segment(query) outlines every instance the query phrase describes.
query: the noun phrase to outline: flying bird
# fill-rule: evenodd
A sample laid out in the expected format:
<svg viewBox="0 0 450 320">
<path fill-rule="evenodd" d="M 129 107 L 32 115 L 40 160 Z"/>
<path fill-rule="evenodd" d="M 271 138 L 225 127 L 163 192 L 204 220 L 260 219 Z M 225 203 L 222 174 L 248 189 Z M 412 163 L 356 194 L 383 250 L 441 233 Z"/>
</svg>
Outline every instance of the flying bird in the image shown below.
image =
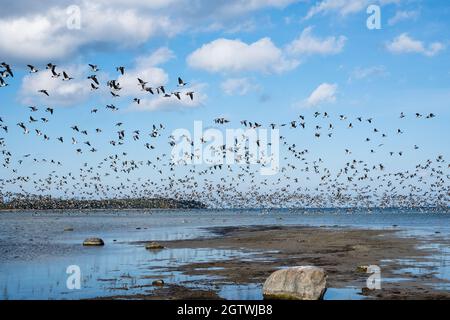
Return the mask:
<svg viewBox="0 0 450 320">
<path fill-rule="evenodd" d="M 32 65 L 29 64 L 27 65 L 29 69 L 30 67 L 30 71 L 28 72 L 33 73 L 37 73 L 39 70 Z"/>
<path fill-rule="evenodd" d="M 189 83 L 185 83 L 179 76 L 178 78 L 178 85 L 179 87 L 183 87 L 187 85 Z"/>
<path fill-rule="evenodd" d="M 116 71 L 117 71 L 123 75 L 124 75 L 125 68 L 122 66 L 118 66 L 120 67 L 116 67 Z"/>
<path fill-rule="evenodd" d="M 93 72 L 98 72 L 99 70 L 98 66 L 93 64 L 89 64 L 89 66 Z"/>
</svg>

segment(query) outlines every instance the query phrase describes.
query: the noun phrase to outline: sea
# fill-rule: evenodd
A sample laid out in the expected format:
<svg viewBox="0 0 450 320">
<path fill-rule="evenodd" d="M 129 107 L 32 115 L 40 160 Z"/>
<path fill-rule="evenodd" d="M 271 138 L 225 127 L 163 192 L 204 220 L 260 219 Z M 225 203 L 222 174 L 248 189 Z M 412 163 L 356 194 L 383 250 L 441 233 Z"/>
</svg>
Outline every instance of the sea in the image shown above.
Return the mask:
<svg viewBox="0 0 450 320">
<path fill-rule="evenodd" d="M 218 279 L 187 275 L 175 270 L 183 264 L 231 259 L 252 259 L 252 253 L 246 251 L 208 248 L 207 238 L 217 236 L 208 229 L 212 227 L 237 226 L 306 226 L 397 230 L 398 236 L 433 240 L 433 255 L 426 264 L 411 268 L 405 267 L 404 272 L 420 273 L 422 268 L 432 269 L 434 275 L 443 282 L 434 284 L 438 290 L 450 290 L 450 248 L 444 244 L 440 245 L 439 239 L 450 240 L 450 214 L 449 210 L 405 209 L 312 209 L 192 210 L 174 210 L 56 211 L 26 211 L 0 212 L 0 300 L 66 300 L 100 298 L 119 296 L 149 294 L 155 288 L 148 283 L 162 277 L 166 284 L 176 284 L 195 289 L 214 289 L 221 298 L 236 300 L 262 300 L 262 283 L 239 284 L 228 283 L 217 286 L 213 282 Z M 152 253 L 134 242 L 145 241 L 168 241 L 195 238 L 205 238 L 205 248 L 166 249 Z M 328 288 L 324 299 L 331 300 L 364 299 L 359 287 Z M 82 247 L 82 241 L 90 237 L 100 237 L 106 244 L 102 247 Z"/>
</svg>

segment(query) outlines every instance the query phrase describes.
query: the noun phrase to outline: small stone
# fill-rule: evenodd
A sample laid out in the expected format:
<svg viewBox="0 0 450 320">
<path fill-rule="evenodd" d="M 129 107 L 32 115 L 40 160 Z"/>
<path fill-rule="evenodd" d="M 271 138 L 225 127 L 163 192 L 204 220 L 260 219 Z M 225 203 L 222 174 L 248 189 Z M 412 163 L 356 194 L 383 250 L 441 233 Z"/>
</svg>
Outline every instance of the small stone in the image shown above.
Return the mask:
<svg viewBox="0 0 450 320">
<path fill-rule="evenodd" d="M 164 281 L 162 280 L 156 280 L 152 282 L 152 285 L 155 286 L 160 286 L 160 287 L 164 286 Z"/>
<path fill-rule="evenodd" d="M 369 268 L 369 266 L 358 266 L 356 269 L 357 272 L 366 273 L 367 273 L 367 272 Z"/>
<path fill-rule="evenodd" d="M 361 290 L 361 294 L 365 296 L 369 296 L 370 295 L 375 291 L 374 289 L 370 289 L 366 287 L 363 287 Z"/>
<path fill-rule="evenodd" d="M 160 244 L 156 242 L 151 242 L 147 244 L 146 244 L 145 248 L 148 250 L 158 250 L 165 249 L 163 248 L 165 247 Z"/>
<path fill-rule="evenodd" d="M 104 245 L 104 241 L 102 239 L 98 238 L 89 238 L 85 240 L 84 239 L 83 246 L 102 246 Z"/>
</svg>

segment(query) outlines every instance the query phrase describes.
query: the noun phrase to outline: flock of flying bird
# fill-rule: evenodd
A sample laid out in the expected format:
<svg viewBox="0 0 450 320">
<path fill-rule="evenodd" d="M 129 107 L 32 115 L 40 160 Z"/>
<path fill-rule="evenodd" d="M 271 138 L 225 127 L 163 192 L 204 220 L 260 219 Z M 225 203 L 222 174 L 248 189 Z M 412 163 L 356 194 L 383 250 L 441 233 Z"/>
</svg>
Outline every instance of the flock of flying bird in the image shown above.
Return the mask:
<svg viewBox="0 0 450 320">
<path fill-rule="evenodd" d="M 149 83 L 137 77 L 138 85 L 141 87 L 142 91 L 149 93 L 153 95 L 160 94 L 165 98 L 169 98 L 173 96 L 180 100 L 182 99 L 180 91 L 166 92 L 166 87 L 162 85 L 155 87 L 146 86 Z M 45 69 L 50 70 L 52 78 L 60 78 L 62 75 L 62 81 L 67 81 L 74 80 L 74 78 L 68 75 L 66 71 L 58 72 L 54 63 L 48 63 Z M 5 87 L 9 85 L 4 79 L 8 77 L 15 77 L 9 64 L 4 62 L 0 65 L 4 68 L 0 72 L 0 87 Z M 93 74 L 86 78 L 92 81 L 90 85 L 92 90 L 98 90 L 100 87 L 100 83 L 95 73 L 101 70 L 96 66 L 98 65 L 88 64 Z M 107 81 L 106 84 L 110 90 L 110 94 L 114 97 L 120 97 L 119 93 L 122 89 L 119 82 L 115 79 Z M 178 76 L 178 89 L 189 85 Z M 30 74 L 37 73 L 40 71 L 34 66 L 29 64 L 28 66 Z M 125 74 L 125 67 L 121 66 L 116 67 L 116 71 L 123 75 Z M 51 96 L 47 89 L 44 88 L 37 91 L 46 96 Z M 194 91 L 189 91 L 184 94 L 192 100 L 194 99 Z M 139 104 L 141 99 L 134 97 L 133 101 Z"/>
<path fill-rule="evenodd" d="M 211 151 L 224 157 L 228 151 L 234 151 L 241 165 L 219 164 L 209 164 L 193 165 L 189 163 L 197 156 L 195 150 L 188 152 L 175 162 L 163 145 L 174 147 L 177 142 L 172 135 L 167 135 L 165 124 L 153 124 L 145 135 L 141 129 L 127 130 L 123 122 L 113 124 L 115 129 L 108 140 L 113 152 L 108 148 L 103 157 L 90 159 L 80 158 L 80 169 L 70 170 L 63 165 L 64 161 L 38 157 L 39 147 L 24 155 L 13 153 L 8 146 L 8 136 L 11 124 L 0 116 L 0 149 L 3 160 L 3 173 L 9 172 L 8 178 L 0 178 L 0 197 L 28 199 L 38 196 L 51 196 L 72 199 L 145 198 L 158 197 L 200 201 L 212 207 L 224 208 L 265 207 L 448 207 L 450 194 L 449 181 L 449 165 L 442 155 L 436 155 L 407 169 L 388 171 L 387 165 L 378 160 L 356 158 L 349 146 L 343 150 L 343 165 L 337 169 L 328 168 L 323 156 L 313 156 L 315 149 L 299 148 L 299 141 L 290 141 L 291 134 L 280 136 L 281 160 L 278 168 L 279 174 L 269 177 L 259 176 L 259 167 L 268 165 L 269 155 L 262 155 L 256 165 L 250 161 L 254 156 L 247 143 L 236 138 L 233 143 L 218 146 L 209 145 Z M 308 142 L 318 143 L 324 138 L 333 139 L 338 127 L 353 129 L 357 126 L 367 126 L 371 135 L 365 138 L 369 154 L 373 154 L 384 147 L 384 141 L 398 137 L 406 133 L 401 128 L 387 131 L 375 125 L 375 119 L 359 117 L 350 120 L 346 115 L 338 115 L 335 122 L 329 112 L 314 112 L 309 120 L 305 114 L 285 123 L 268 123 L 267 127 L 288 130 L 312 130 L 313 136 Z M 52 140 L 48 131 L 39 127 L 48 125 L 57 113 L 56 108 L 31 106 L 29 118 L 16 124 L 27 137 L 31 131 L 45 142 Z M 70 136 L 58 136 L 53 139 L 59 144 L 72 143 L 76 154 L 96 153 L 100 150 L 88 138 L 93 134 L 104 134 L 102 128 L 89 129 L 73 123 L 70 128 Z M 136 84 L 146 93 L 182 99 L 181 91 L 167 91 L 164 86 L 151 86 L 144 80 L 138 77 Z M 150 153 L 145 160 L 131 159 L 128 150 L 131 143 L 141 143 Z M 0 87 L 7 87 L 7 77 L 15 77 L 12 68 L 6 63 L 2 63 L 0 70 Z M 60 72 L 55 64 L 49 63 L 46 67 L 52 77 L 68 81 L 74 80 L 64 71 Z M 97 90 L 101 85 L 95 73 L 100 70 L 97 65 L 89 64 L 91 90 Z M 113 98 L 120 96 L 121 84 L 116 80 L 108 80 L 106 85 Z M 239 124 L 246 129 L 264 127 L 263 123 L 242 119 Z M 417 113 L 410 115 L 418 121 L 430 121 L 437 115 Z M 214 124 L 220 126 L 230 124 L 231 120 L 220 117 L 213 120 Z M 406 150 L 385 151 L 384 155 L 403 157 Z M 43 87 L 37 92 L 49 97 L 53 94 Z M 104 109 L 114 111 L 119 109 L 113 104 L 107 104 Z M 185 87 L 189 84 L 179 78 L 177 88 Z M 185 91 L 184 95 L 193 101 L 194 91 Z M 28 65 L 30 74 L 40 72 L 35 66 Z M 124 67 L 116 67 L 118 74 L 123 76 L 126 71 Z M 34 172 L 21 173 L 25 165 Z M 100 108 L 92 108 L 90 114 L 100 113 Z M 410 116 L 402 112 L 398 119 L 403 119 Z M 201 145 L 208 145 L 208 141 L 201 137 Z M 419 150 L 419 145 L 413 145 L 410 150 Z M 195 142 L 183 136 L 193 147 Z M 134 103 L 140 104 L 140 98 L 133 98 Z"/>
</svg>

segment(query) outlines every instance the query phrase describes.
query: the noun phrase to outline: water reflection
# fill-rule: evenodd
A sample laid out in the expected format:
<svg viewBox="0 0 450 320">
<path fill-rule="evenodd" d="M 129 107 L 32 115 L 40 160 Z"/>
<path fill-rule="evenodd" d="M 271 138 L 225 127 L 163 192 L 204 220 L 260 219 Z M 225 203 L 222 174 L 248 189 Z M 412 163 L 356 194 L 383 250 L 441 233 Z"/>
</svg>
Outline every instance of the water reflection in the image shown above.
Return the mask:
<svg viewBox="0 0 450 320">
<path fill-rule="evenodd" d="M 450 230 L 450 215 L 443 213 L 425 213 L 417 211 L 401 212 L 390 210 L 375 210 L 370 214 L 363 210 L 351 212 L 334 210 L 270 210 L 263 214 L 256 210 L 231 210 L 209 211 L 188 210 L 153 211 L 40 213 L 28 212 L 2 213 L 0 217 L 0 299 L 75 299 L 107 296 L 140 294 L 153 290 L 152 280 L 163 279 L 166 283 L 185 284 L 190 287 L 211 289 L 207 282 L 214 283 L 214 278 L 202 276 L 188 276 L 176 271 L 176 267 L 184 264 L 216 261 L 230 259 L 253 260 L 266 258 L 234 250 L 202 249 L 167 249 L 155 252 L 149 251 L 142 246 L 127 244 L 133 241 L 168 241 L 212 236 L 205 228 L 215 226 L 270 225 L 287 225 L 334 226 L 382 229 L 396 229 L 392 226 L 397 224 L 402 236 L 407 236 L 449 240 Z M 450 287 L 446 281 L 450 281 L 450 249 L 444 242 L 421 248 L 434 250 L 434 254 L 428 261 L 400 260 L 395 262 L 405 267 L 398 271 L 399 277 L 384 280 L 395 282 L 404 280 L 403 275 L 411 274 L 420 275 L 431 271 L 444 282 L 432 285 L 447 291 Z M 236 285 L 226 284 L 218 287 L 218 294 L 225 299 L 262 299 L 261 284 Z M 325 295 L 325 299 L 363 299 L 358 288 L 330 288 Z M 69 265 L 79 265 L 82 273 L 82 290 L 68 290 L 66 284 L 67 276 L 66 269 Z M 101 248 L 86 248 L 80 245 L 84 239 L 93 236 L 102 237 L 107 245 Z"/>
</svg>

